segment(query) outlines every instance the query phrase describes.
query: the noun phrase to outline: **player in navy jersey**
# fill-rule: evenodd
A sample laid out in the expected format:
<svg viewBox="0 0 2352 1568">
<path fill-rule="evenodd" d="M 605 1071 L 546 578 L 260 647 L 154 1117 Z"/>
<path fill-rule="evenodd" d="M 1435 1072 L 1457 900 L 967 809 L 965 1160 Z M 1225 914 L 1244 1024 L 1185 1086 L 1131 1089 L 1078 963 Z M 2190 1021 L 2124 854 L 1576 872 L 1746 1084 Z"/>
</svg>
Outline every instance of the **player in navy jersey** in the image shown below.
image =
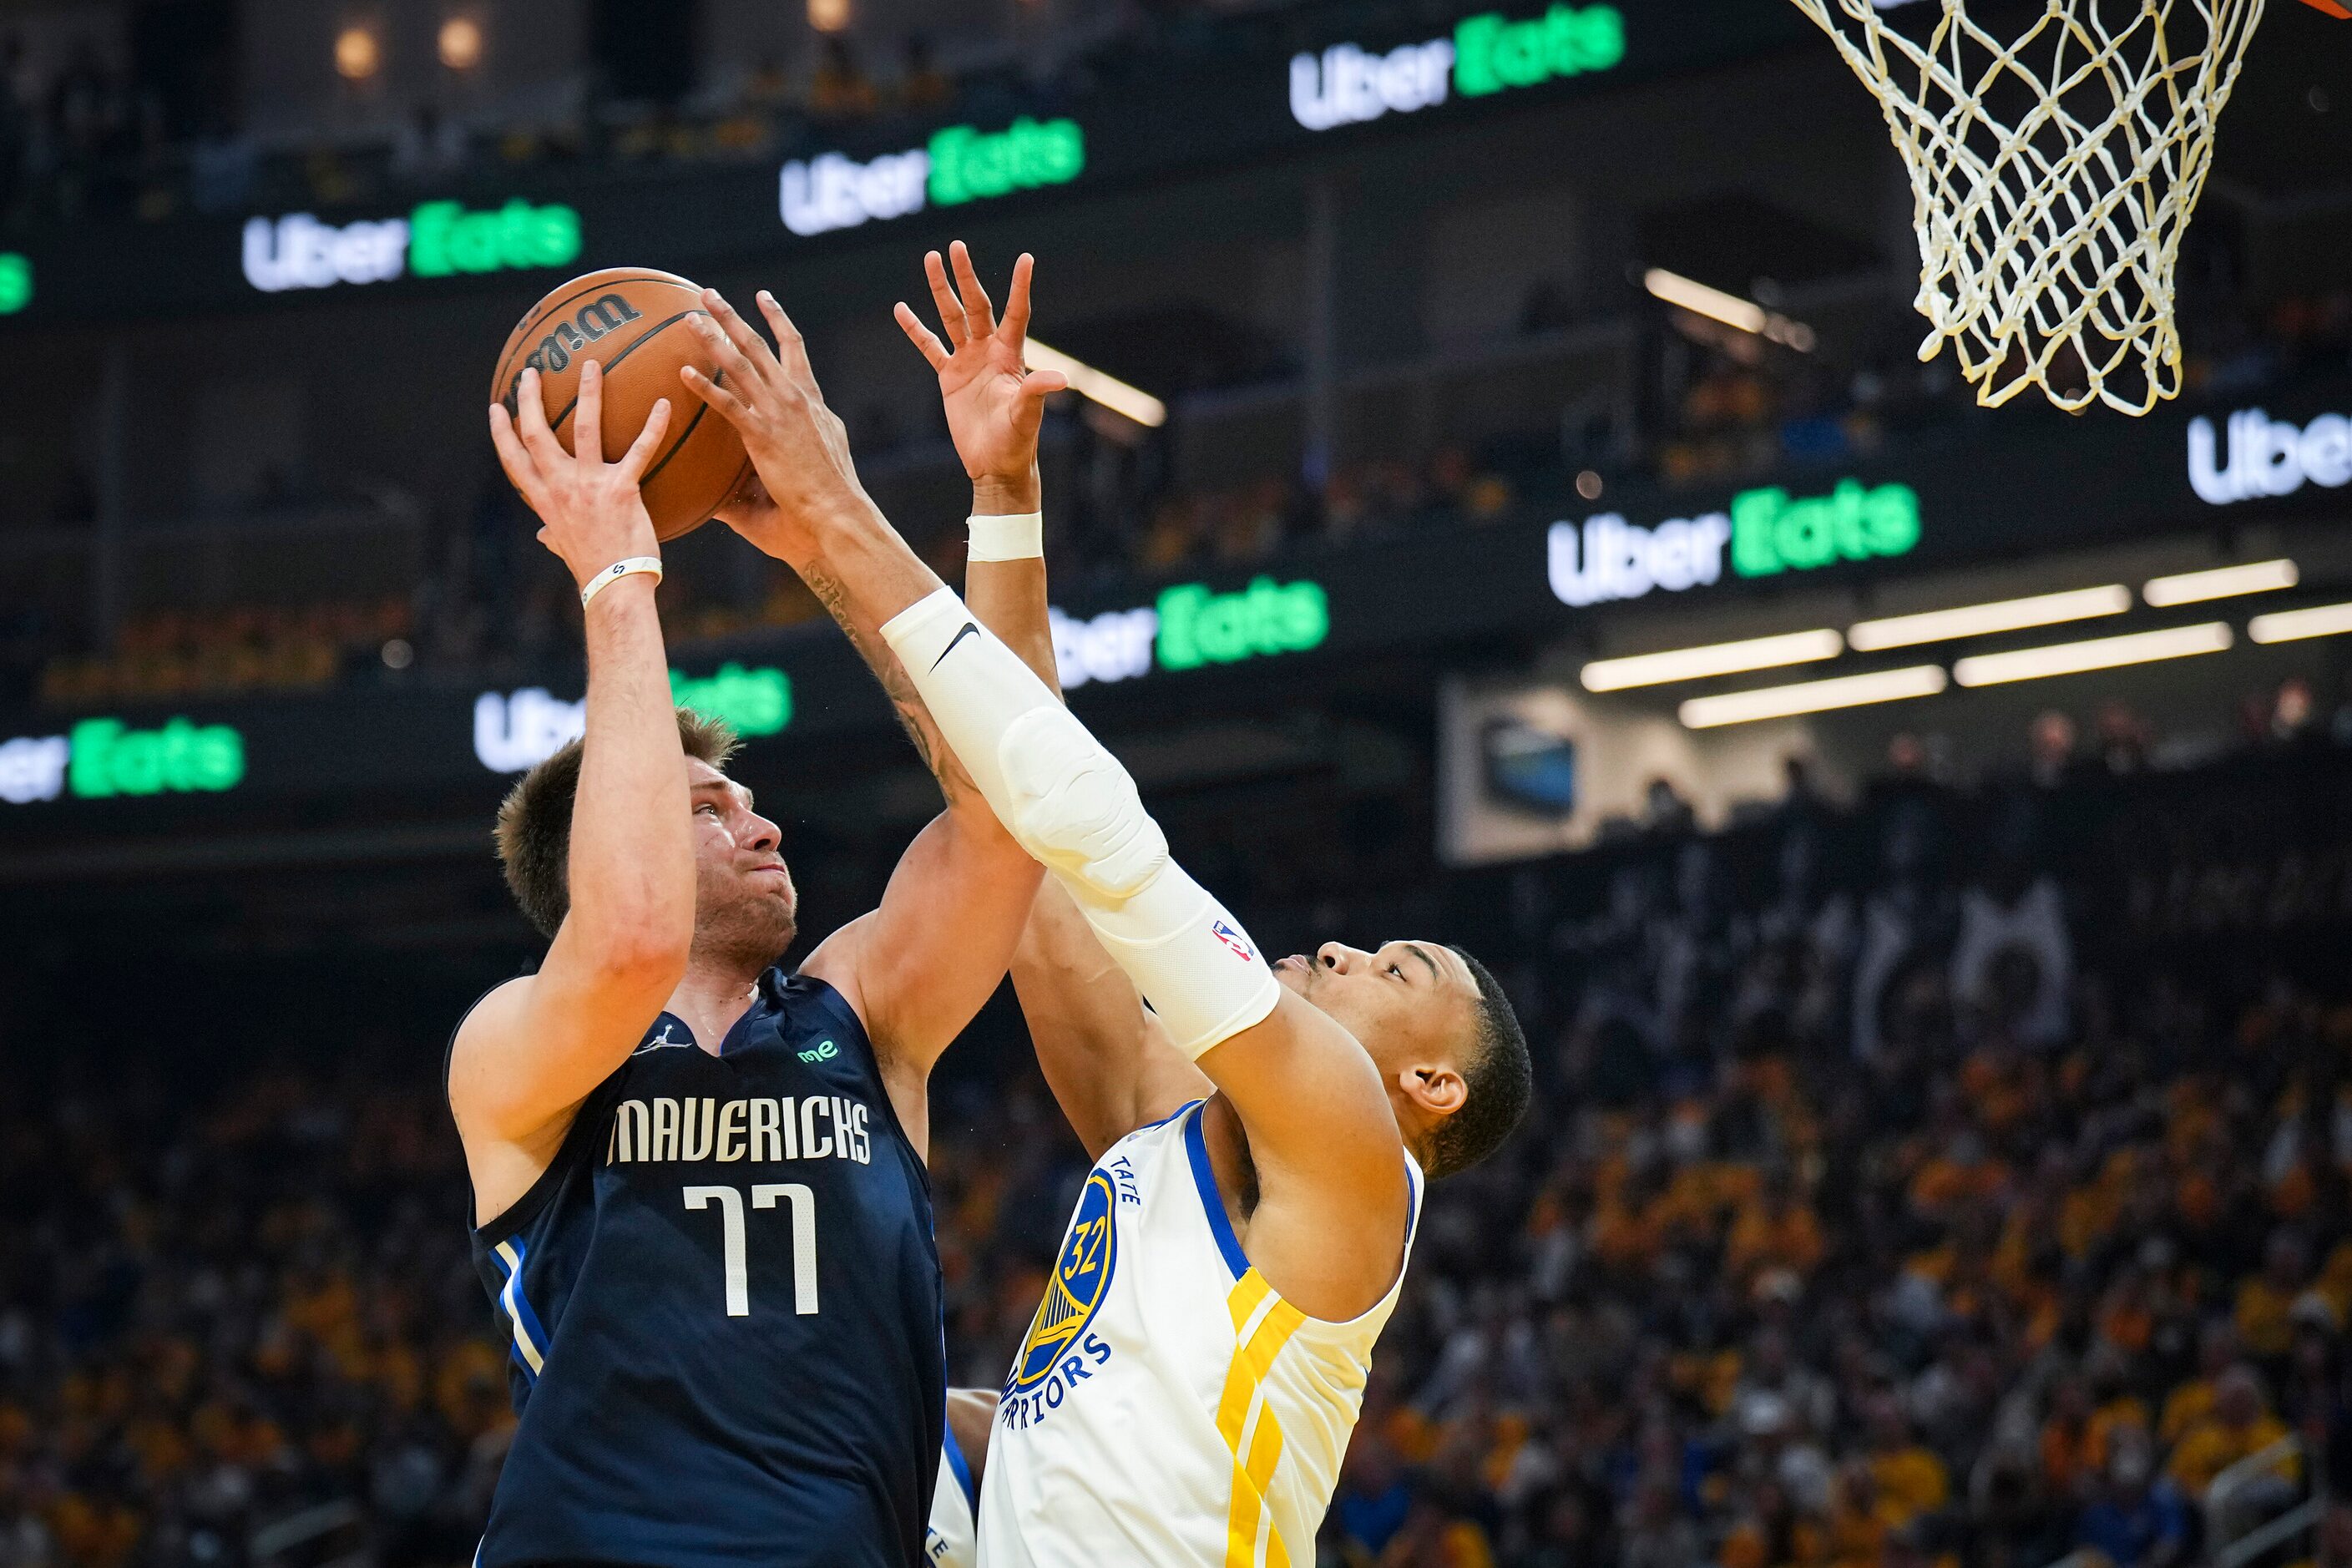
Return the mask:
<svg viewBox="0 0 2352 1568">
<path fill-rule="evenodd" d="M 477 1561 L 485 1568 L 537 1563 L 906 1568 L 919 1562 L 944 1439 L 940 1279 L 924 1162 L 929 1068 L 1003 978 L 1040 878 L 933 731 L 902 671 L 815 562 L 799 558 L 795 497 L 755 490 L 723 517 L 761 549 L 793 561 L 880 676 L 942 787 L 947 807 L 908 847 L 877 910 L 834 932 L 791 974 L 776 965 L 794 937 L 795 895 L 773 826 L 725 773 L 732 735 L 672 703 L 654 594 L 659 551 L 636 486 L 670 418 L 663 405 L 618 461 L 600 453 L 601 370 L 583 369 L 571 452 L 550 432 L 535 373 L 525 372 L 517 415 L 489 410 L 499 458 L 583 588 L 588 671 L 585 738 L 534 768 L 500 809 L 499 844 L 510 888 L 551 943 L 541 965 L 478 1001 L 452 1038 L 446 1084 L 473 1184 L 474 1255 L 508 1339 L 519 1421 Z M 972 333 L 939 373 L 951 430 L 974 481 L 976 516 L 1034 513 L 1040 405 L 1060 378 L 1021 371 L 1019 322 L 1026 314 L 1025 259 L 1002 332 Z M 968 579 L 977 615 L 1035 596 L 1039 561 L 976 562 Z M 959 280 L 977 294 L 968 258 L 957 252 Z M 954 298 L 933 258 L 934 295 Z"/>
</svg>

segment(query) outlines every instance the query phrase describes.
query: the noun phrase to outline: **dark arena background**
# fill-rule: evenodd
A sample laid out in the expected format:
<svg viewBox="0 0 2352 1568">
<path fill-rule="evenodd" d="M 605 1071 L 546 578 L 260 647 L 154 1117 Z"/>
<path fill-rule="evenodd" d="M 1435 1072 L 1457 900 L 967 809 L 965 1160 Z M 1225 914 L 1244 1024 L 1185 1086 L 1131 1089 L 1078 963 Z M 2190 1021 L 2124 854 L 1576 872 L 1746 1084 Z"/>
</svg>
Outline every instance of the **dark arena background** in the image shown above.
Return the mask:
<svg viewBox="0 0 2352 1568">
<path fill-rule="evenodd" d="M 793 310 L 879 504 L 952 584 L 968 496 L 929 374 L 888 318 L 932 246 L 967 239 L 991 284 L 1036 253 L 1036 339 L 1078 367 L 1043 437 L 1057 651 L 1073 707 L 1129 763 L 1181 856 L 1276 952 L 1431 931 L 1480 952 L 1512 992 L 1534 1047 L 1537 1105 L 1502 1156 L 1436 1189 L 1319 1544 L 1318 1562 L 1391 1568 L 2238 1568 L 2352 1563 L 2352 25 L 2271 0 L 2179 263 L 2186 392 L 2146 416 L 1977 405 L 1947 356 L 1921 363 L 1913 198 L 1875 102 L 1787 0 L 5 0 L 0 51 L 0 1563 L 35 1568 L 457 1566 L 470 1560 L 512 1424 L 503 1350 L 466 1253 L 467 1184 L 439 1075 L 455 1020 L 541 950 L 501 884 L 488 826 L 503 790 L 581 724 L 581 614 L 484 437 L 489 366 L 518 315 L 575 272 L 655 266 Z M 864 909 L 939 796 L 855 656 L 798 580 L 717 525 L 670 546 L 659 601 L 679 698 L 730 720 L 803 893 L 801 951 Z M 1045 1089 L 1008 989 L 941 1066 L 933 1160 L 951 1383 L 993 1388 L 1028 1322 L 1087 1162 Z"/>
</svg>

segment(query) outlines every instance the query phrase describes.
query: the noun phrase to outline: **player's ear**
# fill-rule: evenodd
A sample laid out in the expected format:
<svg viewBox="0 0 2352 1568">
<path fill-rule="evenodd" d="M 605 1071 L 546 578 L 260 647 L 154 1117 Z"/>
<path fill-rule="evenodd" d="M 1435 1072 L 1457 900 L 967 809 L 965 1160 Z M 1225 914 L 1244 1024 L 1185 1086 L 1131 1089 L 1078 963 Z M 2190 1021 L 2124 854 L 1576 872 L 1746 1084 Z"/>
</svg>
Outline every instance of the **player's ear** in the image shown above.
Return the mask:
<svg viewBox="0 0 2352 1568">
<path fill-rule="evenodd" d="M 1448 1062 L 1433 1060 L 1408 1064 L 1398 1070 L 1397 1082 L 1402 1092 L 1426 1113 L 1434 1117 L 1451 1116 L 1466 1103 L 1467 1085 L 1460 1072 Z"/>
</svg>

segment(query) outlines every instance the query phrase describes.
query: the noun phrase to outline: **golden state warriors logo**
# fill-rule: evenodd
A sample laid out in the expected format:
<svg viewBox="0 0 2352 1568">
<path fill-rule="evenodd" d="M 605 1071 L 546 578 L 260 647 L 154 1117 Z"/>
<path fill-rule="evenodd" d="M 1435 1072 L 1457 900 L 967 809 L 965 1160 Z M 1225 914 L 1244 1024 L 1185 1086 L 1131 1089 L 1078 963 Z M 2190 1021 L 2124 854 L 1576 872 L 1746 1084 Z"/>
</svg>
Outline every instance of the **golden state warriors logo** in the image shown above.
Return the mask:
<svg viewBox="0 0 2352 1568">
<path fill-rule="evenodd" d="M 1004 1391 L 1008 1397 L 1034 1392 L 1050 1377 L 1064 1353 L 1076 1342 L 1107 1294 L 1116 1264 L 1117 1233 L 1113 1219 L 1114 1191 L 1108 1174 L 1098 1170 L 1091 1173 L 1036 1315 L 1012 1371 Z"/>
</svg>

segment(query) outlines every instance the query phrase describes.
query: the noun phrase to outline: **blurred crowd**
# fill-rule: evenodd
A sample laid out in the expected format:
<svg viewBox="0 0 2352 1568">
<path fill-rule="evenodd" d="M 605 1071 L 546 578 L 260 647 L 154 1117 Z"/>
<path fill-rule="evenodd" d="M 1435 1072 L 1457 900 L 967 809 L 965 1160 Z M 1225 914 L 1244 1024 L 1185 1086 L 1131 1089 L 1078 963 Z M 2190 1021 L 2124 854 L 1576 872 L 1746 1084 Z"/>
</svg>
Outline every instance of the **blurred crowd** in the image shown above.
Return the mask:
<svg viewBox="0 0 2352 1568">
<path fill-rule="evenodd" d="M 1537 1046 L 1539 1099 L 1522 1132 L 1489 1164 L 1433 1192 L 1320 1547 L 1331 1568 L 2190 1568 L 2282 1515 L 2292 1528 L 2240 1563 L 2352 1566 L 2352 1411 L 2342 1334 L 2352 1302 L 2352 1037 L 2341 954 L 2352 932 L 2352 773 L 2343 749 L 2311 742 L 2163 775 L 2099 765 L 1961 791 L 1898 773 L 1843 810 L 1804 795 L 1726 835 L 1656 832 L 1587 854 L 1454 879 L 1457 933 L 1505 973 Z M 463 1247 L 465 1184 L 425 1046 L 207 1074 L 203 1093 L 166 1088 L 161 1065 L 129 1057 L 86 1064 L 0 1112 L 0 1561 L 32 1568 L 350 1561 L 442 1565 L 467 1560 L 509 1427 L 505 1367 Z M 1085 1163 L 1034 1075 L 950 1073 L 939 1085 L 935 1165 L 952 1381 L 994 1384 L 1032 1314 Z M 1273 941 L 1304 916 L 1264 910 Z"/>
</svg>

